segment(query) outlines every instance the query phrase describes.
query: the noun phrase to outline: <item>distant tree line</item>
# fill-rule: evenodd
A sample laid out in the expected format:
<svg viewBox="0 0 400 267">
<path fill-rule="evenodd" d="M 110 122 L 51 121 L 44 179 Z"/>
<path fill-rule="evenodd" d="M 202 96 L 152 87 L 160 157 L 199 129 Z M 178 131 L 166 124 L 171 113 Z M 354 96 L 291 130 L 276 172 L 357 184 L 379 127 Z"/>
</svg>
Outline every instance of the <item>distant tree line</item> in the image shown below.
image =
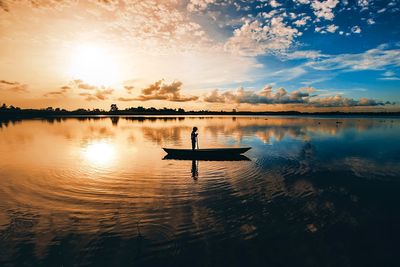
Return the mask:
<svg viewBox="0 0 400 267">
<path fill-rule="evenodd" d="M 399 116 L 400 112 L 315 112 L 311 113 L 295 111 L 275 111 L 277 112 L 269 111 L 258 112 L 244 111 L 237 111 L 234 109 L 231 111 L 211 111 L 207 110 L 191 111 L 186 111 L 181 108 L 175 109 L 166 107 L 158 109 L 154 107 L 145 108 L 141 106 L 128 108 L 120 110 L 116 104 L 112 104 L 109 110 L 97 109 L 99 108 L 91 109 L 84 109 L 82 108 L 70 111 L 65 109 L 49 107 L 42 109 L 22 109 L 18 107 L 14 107 L 13 105 L 8 106 L 5 104 L 0 105 L 0 118 L 23 118 L 46 117 L 71 116 L 118 115 L 375 115 L 382 115 Z"/>
</svg>

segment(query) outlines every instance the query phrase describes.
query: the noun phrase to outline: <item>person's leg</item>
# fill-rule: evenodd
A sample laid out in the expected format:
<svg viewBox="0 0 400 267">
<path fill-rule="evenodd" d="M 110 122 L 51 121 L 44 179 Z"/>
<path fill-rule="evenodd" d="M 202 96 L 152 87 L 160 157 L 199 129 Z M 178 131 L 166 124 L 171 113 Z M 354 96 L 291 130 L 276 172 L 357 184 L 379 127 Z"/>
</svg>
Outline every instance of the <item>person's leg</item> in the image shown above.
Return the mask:
<svg viewBox="0 0 400 267">
<path fill-rule="evenodd" d="M 196 145 L 195 141 L 192 141 L 192 150 L 195 150 L 195 143 Z"/>
</svg>

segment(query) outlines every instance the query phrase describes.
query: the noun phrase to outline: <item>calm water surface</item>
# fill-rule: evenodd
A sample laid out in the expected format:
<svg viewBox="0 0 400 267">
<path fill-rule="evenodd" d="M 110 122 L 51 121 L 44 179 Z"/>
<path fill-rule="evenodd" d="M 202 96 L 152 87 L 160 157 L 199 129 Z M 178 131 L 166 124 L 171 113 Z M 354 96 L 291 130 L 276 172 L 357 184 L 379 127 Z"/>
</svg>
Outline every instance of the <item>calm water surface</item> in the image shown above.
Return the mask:
<svg viewBox="0 0 400 267">
<path fill-rule="evenodd" d="M 400 215 L 400 118 L 386 118 L 228 117 L 183 117 L 143 118 L 132 117 L 128 118 L 75 118 L 47 120 L 28 120 L 0 123 L 0 266 L 136 266 L 147 265 L 170 266 L 213 266 L 217 265 L 236 266 L 391 266 L 399 265 Z M 190 147 L 190 132 L 193 125 L 199 128 L 200 148 L 253 146 L 246 154 L 249 160 L 237 161 L 203 161 L 165 160 L 161 147 Z"/>
</svg>

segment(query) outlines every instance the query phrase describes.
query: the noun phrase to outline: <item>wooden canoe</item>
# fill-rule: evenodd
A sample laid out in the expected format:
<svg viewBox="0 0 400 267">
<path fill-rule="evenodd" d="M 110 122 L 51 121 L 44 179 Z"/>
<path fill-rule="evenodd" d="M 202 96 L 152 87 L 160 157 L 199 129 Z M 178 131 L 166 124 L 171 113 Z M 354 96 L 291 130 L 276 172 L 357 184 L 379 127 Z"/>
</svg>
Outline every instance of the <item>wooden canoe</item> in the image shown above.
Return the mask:
<svg viewBox="0 0 400 267">
<path fill-rule="evenodd" d="M 163 148 L 164 151 L 170 155 L 189 156 L 228 156 L 239 155 L 244 153 L 251 149 L 251 147 L 244 147 L 240 148 L 219 148 L 197 149 L 193 150 L 191 149 L 187 149 L 167 148 Z"/>
</svg>

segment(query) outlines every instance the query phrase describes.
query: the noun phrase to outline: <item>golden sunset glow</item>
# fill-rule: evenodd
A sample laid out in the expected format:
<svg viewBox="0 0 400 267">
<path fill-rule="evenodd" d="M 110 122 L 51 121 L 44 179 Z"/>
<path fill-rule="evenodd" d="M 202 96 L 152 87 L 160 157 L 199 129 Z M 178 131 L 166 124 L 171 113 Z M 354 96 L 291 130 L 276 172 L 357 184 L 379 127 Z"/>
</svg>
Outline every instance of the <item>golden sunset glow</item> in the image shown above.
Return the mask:
<svg viewBox="0 0 400 267">
<path fill-rule="evenodd" d="M 112 49 L 104 47 L 100 45 L 88 44 L 82 44 L 76 46 L 71 52 L 69 68 L 68 69 L 68 73 L 72 79 L 78 79 L 96 86 L 110 86 L 118 83 L 120 78 L 119 74 L 120 70 L 114 55 Z"/>
</svg>

